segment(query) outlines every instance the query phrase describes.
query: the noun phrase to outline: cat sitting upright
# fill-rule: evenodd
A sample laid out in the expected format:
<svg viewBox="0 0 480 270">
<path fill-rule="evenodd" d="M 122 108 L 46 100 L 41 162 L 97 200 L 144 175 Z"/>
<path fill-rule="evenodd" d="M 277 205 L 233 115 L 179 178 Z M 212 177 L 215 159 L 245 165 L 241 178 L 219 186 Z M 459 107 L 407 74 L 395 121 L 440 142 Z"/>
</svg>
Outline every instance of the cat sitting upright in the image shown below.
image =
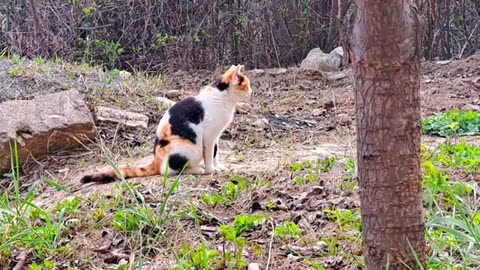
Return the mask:
<svg viewBox="0 0 480 270">
<path fill-rule="evenodd" d="M 238 102 L 245 101 L 251 94 L 250 82 L 246 75 L 241 73 L 242 65 L 232 65 L 222 76 L 209 85 L 202 88 L 197 96 L 187 98 L 174 104 L 162 117 L 156 131 L 156 138 L 154 146 L 154 159 L 147 167 L 120 168 L 121 173 L 125 179 L 135 177 L 142 177 L 165 174 L 168 165 L 168 174 L 177 174 L 185 168 L 184 172 L 194 174 L 209 174 L 221 171 L 226 168 L 219 162 L 219 151 L 218 142 L 222 133 L 234 117 L 235 107 Z M 99 173 L 82 177 L 81 182 L 86 183 L 92 182 L 107 183 L 121 179 L 113 169 L 105 173 Z M 205 169 L 199 165 L 204 160 Z"/>
</svg>

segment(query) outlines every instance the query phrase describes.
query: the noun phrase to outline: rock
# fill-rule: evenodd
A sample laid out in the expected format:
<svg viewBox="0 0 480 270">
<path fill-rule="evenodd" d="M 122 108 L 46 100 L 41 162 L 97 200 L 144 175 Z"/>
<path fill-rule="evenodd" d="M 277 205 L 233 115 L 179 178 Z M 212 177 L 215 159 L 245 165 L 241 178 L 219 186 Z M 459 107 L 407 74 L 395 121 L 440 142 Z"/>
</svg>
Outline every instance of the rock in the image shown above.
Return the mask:
<svg viewBox="0 0 480 270">
<path fill-rule="evenodd" d="M 305 59 L 301 63 L 300 68 L 305 69 L 309 69 L 325 71 L 339 71 L 342 61 L 342 57 L 335 53 L 331 54 L 326 54 L 318 48 L 314 48 L 307 55 Z"/>
<path fill-rule="evenodd" d="M 170 107 L 174 105 L 175 103 L 175 102 L 167 98 L 161 97 L 157 97 L 156 100 L 158 104 L 164 107 Z"/>
<path fill-rule="evenodd" d="M 288 72 L 289 71 L 285 68 L 274 68 L 270 69 L 267 69 L 265 72 L 270 75 L 280 75 Z"/>
<path fill-rule="evenodd" d="M 260 119 L 259 119 L 252 123 L 253 126 L 260 128 L 262 128 L 262 129 L 267 127 L 269 123 L 268 119 L 264 118 Z"/>
<path fill-rule="evenodd" d="M 277 73 L 278 75 L 283 74 L 288 72 L 289 71 L 285 68 L 282 68 L 278 69 Z"/>
<path fill-rule="evenodd" d="M 452 62 L 450 61 L 452 60 L 444 60 L 440 61 L 437 61 L 436 64 L 441 65 L 446 65 Z"/>
<path fill-rule="evenodd" d="M 238 103 L 236 107 L 237 111 L 241 113 L 246 113 L 250 112 L 253 108 L 253 106 L 251 104 L 242 102 L 240 103 Z"/>
<path fill-rule="evenodd" d="M 17 100 L 0 103 L 0 122 L 2 126 L 0 130 L 0 172 L 4 172 L 10 170 L 10 143 L 13 139 L 17 139 L 19 151 L 19 158 L 21 165 L 29 158 L 39 158 L 48 154 L 52 154 L 60 150 L 67 150 L 77 147 L 83 143 L 94 139 L 95 131 L 93 118 L 88 108 L 85 103 L 83 94 L 75 90 L 61 92 L 47 95 L 30 100 Z"/>
<path fill-rule="evenodd" d="M 257 76 L 262 75 L 266 72 L 262 69 L 255 69 L 251 71 L 253 72 L 253 74 Z"/>
<path fill-rule="evenodd" d="M 338 47 L 337 47 L 330 52 L 330 55 L 342 58 L 344 57 L 344 52 L 342 47 L 340 46 Z"/>
<path fill-rule="evenodd" d="M 119 77 L 123 80 L 125 80 L 129 78 L 130 76 L 131 78 L 131 73 L 127 71 L 125 71 L 123 70 L 119 72 Z"/>
<path fill-rule="evenodd" d="M 462 110 L 468 111 L 472 110 L 470 111 L 480 111 L 480 106 L 472 104 L 465 104 L 462 108 Z"/>
<path fill-rule="evenodd" d="M 322 115 L 327 111 L 324 109 L 314 109 L 312 112 L 312 116 L 317 117 Z"/>
<path fill-rule="evenodd" d="M 129 127 L 136 128 L 148 128 L 148 117 L 145 115 L 137 113 L 129 112 L 111 108 L 101 106 L 95 107 L 95 116 L 97 121 L 100 122 L 112 123 L 119 124 L 119 123 Z"/>
<path fill-rule="evenodd" d="M 326 79 L 327 80 L 331 81 L 340 80 L 346 77 L 346 74 L 343 72 L 325 72 L 324 75 Z"/>
<path fill-rule="evenodd" d="M 165 94 L 167 98 L 176 98 L 180 96 L 181 94 L 182 93 L 178 90 L 167 90 Z"/>
<path fill-rule="evenodd" d="M 261 269 L 259 264 L 257 263 L 250 263 L 248 266 L 248 270 L 259 270 Z"/>
<path fill-rule="evenodd" d="M 292 261 L 296 262 L 300 262 L 302 259 L 301 257 L 297 256 L 294 255 L 290 253 L 290 254 L 287 255 L 287 258 Z"/>
</svg>

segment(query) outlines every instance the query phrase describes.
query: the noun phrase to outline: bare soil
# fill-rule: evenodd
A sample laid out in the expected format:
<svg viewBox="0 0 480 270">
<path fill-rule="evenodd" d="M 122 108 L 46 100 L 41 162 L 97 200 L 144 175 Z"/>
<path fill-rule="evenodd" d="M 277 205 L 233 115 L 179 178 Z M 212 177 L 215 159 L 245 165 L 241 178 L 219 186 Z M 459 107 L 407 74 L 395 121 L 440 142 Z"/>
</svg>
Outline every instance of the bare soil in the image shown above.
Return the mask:
<svg viewBox="0 0 480 270">
<path fill-rule="evenodd" d="M 346 78 L 329 82 L 320 73 L 291 68 L 284 70 L 266 70 L 262 74 L 249 70 L 254 92 L 247 109 L 243 106 L 235 116 L 234 122 L 223 135 L 220 150 L 221 158 L 230 170 L 221 174 L 210 176 L 182 176 L 179 188 L 170 199 L 168 208 L 180 212 L 188 201 L 201 213 L 201 228 L 196 227 L 193 218 L 185 218 L 169 223 L 164 234 L 169 241 L 146 252 L 143 244 L 132 244 L 132 234 L 120 232 L 105 223 L 97 223 L 95 227 L 80 226 L 70 230 L 66 239 L 76 252 L 62 258 L 66 263 L 75 260 L 82 269 L 110 269 L 122 261 L 137 257 L 145 257 L 144 269 L 165 269 L 176 262 L 167 242 L 177 251 L 182 245 L 199 246 L 201 234 L 213 250 L 223 245 L 217 230 L 221 224 L 231 224 L 235 216 L 241 213 L 256 213 L 270 216 L 267 222 L 244 235 L 248 241 L 244 256 L 245 261 L 258 263 L 265 269 L 268 262 L 270 269 L 314 269 L 302 255 L 329 269 L 359 269 L 357 256 L 361 256 L 360 241 L 341 236 L 334 247 L 336 252 L 330 252 L 323 239 L 344 234 L 339 225 L 324 213 L 324 209 L 359 209 L 357 189 L 347 191 L 342 185 L 348 177 L 343 167 L 349 158 L 355 159 L 355 112 L 351 70 L 345 70 Z M 71 71 L 77 76 L 72 85 L 86 85 L 82 90 L 87 94 L 90 107 L 103 104 L 145 114 L 150 117 L 148 130 L 129 130 L 112 125 L 98 126 L 98 140 L 75 152 L 59 153 L 24 167 L 25 175 L 22 179 L 23 191 L 40 179 L 48 178 L 57 180 L 72 192 L 61 191 L 43 184 L 36 203 L 48 207 L 64 200 L 79 196 L 85 199 L 78 219 L 83 220 L 99 207 L 99 198 L 116 198 L 119 194 L 127 200 L 132 200 L 115 184 L 80 186 L 79 179 L 83 174 L 106 168 L 106 156 L 112 157 L 119 165 L 145 163 L 151 158 L 154 128 L 165 110 L 155 103 L 154 97 L 163 95 L 168 89 L 179 89 L 182 93 L 181 98 L 196 94 L 200 87 L 212 79 L 214 72 L 203 71 L 179 72 L 168 74 L 154 80 L 163 83 L 141 82 L 118 81 L 105 85 L 107 74 L 102 79 L 88 72 Z M 480 104 L 480 54 L 446 64 L 424 63 L 421 79 L 422 114 L 426 116 L 453 108 L 477 108 Z M 202 200 L 202 194 L 217 192 L 237 175 L 248 181 L 249 187 L 230 205 L 208 206 Z M 295 161 L 324 159 L 333 156 L 339 157 L 331 171 L 317 174 L 315 180 L 296 185 L 295 177 L 304 176 L 306 172 L 292 172 L 291 166 Z M 163 202 L 166 188 L 161 177 L 129 180 L 142 194 L 149 205 L 156 207 Z M 299 223 L 303 237 L 282 242 L 271 238 L 273 227 L 285 221 Z M 38 76 L 32 76 L 28 82 L 25 78 L 0 77 L 2 84 L 20 85 L 26 89 L 39 83 Z M 54 91 L 69 87 L 68 83 L 58 83 L 71 73 L 64 73 L 51 83 Z M 31 96 L 27 93 L 0 97 L 6 99 Z M 440 140 L 425 136 L 425 143 L 434 144 Z M 111 220 L 113 213 L 107 212 L 104 220 Z M 93 84 L 87 83 L 90 75 Z"/>
</svg>

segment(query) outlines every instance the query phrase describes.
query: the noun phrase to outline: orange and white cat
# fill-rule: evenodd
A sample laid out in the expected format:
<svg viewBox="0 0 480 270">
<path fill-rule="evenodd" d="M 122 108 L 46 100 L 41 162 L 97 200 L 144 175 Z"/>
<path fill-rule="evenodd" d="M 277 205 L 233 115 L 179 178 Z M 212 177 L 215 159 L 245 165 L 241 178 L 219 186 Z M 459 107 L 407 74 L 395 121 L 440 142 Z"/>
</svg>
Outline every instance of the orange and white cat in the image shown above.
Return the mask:
<svg viewBox="0 0 480 270">
<path fill-rule="evenodd" d="M 242 65 L 232 65 L 222 76 L 208 86 L 203 87 L 198 95 L 193 97 L 188 97 L 174 104 L 162 117 L 156 131 L 156 138 L 154 146 L 154 159 L 148 166 L 144 167 L 121 168 L 120 171 L 124 178 L 141 177 L 166 174 L 167 165 L 169 174 L 176 174 L 185 169 L 184 173 L 199 174 L 209 174 L 222 171 L 226 168 L 220 163 L 218 142 L 222 133 L 233 119 L 236 104 L 249 98 L 252 91 L 249 80 L 246 75 L 241 73 Z M 97 182 L 104 183 L 115 181 L 120 179 L 113 169 L 109 172 L 83 176 L 81 183 Z M 204 168 L 199 165 L 203 159 Z"/>
</svg>

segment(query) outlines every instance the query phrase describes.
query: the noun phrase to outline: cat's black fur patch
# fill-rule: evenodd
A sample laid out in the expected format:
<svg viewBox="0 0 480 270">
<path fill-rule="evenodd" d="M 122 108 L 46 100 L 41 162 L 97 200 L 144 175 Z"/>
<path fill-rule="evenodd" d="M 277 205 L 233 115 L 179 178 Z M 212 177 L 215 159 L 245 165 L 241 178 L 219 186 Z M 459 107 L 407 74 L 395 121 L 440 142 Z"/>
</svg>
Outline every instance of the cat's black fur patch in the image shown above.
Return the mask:
<svg viewBox="0 0 480 270">
<path fill-rule="evenodd" d="M 176 153 L 169 156 L 169 160 L 168 163 L 170 168 L 177 171 L 181 171 L 187 163 L 188 161 L 188 159 L 182 155 Z"/>
<path fill-rule="evenodd" d="M 195 132 L 189 125 L 189 123 L 198 124 L 204 119 L 205 112 L 200 102 L 192 97 L 187 98 L 178 102 L 170 108 L 169 113 L 170 115 L 169 122 L 171 126 L 171 130 L 173 135 L 177 135 L 181 137 L 189 140 L 193 143 L 196 143 L 197 136 Z"/>
<path fill-rule="evenodd" d="M 215 87 L 221 91 L 227 90 L 229 88 L 229 84 L 225 82 L 223 82 L 221 78 L 216 79 L 214 82 L 213 81 L 210 85 L 210 86 Z"/>
<path fill-rule="evenodd" d="M 241 85 L 243 82 L 245 78 L 242 76 L 240 76 L 238 77 L 239 81 L 238 85 Z"/>
<path fill-rule="evenodd" d="M 170 143 L 169 141 L 164 139 L 160 139 L 157 137 L 156 136 L 155 141 L 153 149 L 153 154 L 155 155 L 156 150 L 157 146 L 164 147 Z"/>
<path fill-rule="evenodd" d="M 217 144 L 215 144 L 214 147 L 214 156 L 213 154 L 214 158 L 215 158 L 217 154 L 218 148 Z"/>
</svg>

